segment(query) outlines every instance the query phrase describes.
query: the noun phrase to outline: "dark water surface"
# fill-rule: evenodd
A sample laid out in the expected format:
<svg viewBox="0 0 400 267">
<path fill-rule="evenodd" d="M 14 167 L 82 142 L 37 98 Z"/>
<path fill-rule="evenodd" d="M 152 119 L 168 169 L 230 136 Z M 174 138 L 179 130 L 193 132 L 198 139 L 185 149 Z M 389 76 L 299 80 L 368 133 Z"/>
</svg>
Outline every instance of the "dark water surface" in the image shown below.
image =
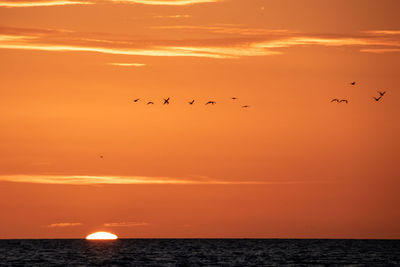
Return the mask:
<svg viewBox="0 0 400 267">
<path fill-rule="evenodd" d="M 121 239 L 113 241 L 60 240 L 0 240 L 0 266 L 7 266 L 310 266 L 400 266 L 400 240 L 327 240 L 241 239 Z"/>
</svg>

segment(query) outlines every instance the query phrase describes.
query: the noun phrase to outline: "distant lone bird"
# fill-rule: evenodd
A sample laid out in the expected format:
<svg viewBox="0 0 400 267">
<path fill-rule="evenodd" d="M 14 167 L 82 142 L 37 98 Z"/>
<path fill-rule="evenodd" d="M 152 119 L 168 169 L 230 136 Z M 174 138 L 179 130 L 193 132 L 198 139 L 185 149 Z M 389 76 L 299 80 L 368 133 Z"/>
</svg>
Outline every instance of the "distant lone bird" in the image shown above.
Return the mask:
<svg viewBox="0 0 400 267">
<path fill-rule="evenodd" d="M 153 102 L 148 102 L 147 105 L 154 104 Z"/>
<path fill-rule="evenodd" d="M 249 108 L 249 106 L 248 105 L 244 105 L 244 106 L 241 107 L 243 108 Z"/>
<path fill-rule="evenodd" d="M 233 100 L 237 100 L 239 98 L 234 97 L 230 98 Z"/>
<path fill-rule="evenodd" d="M 380 92 L 382 91 L 378 91 L 378 93 L 379 93 L 381 97 L 385 95 L 386 91 Z"/>
<path fill-rule="evenodd" d="M 164 99 L 164 101 L 163 105 L 168 104 L 166 105 L 171 104 L 169 102 L 170 98 L 169 97 L 166 99 Z"/>
<path fill-rule="evenodd" d="M 213 101 L 209 101 L 204 105 L 212 104 L 213 105 L 217 103 Z"/>
<path fill-rule="evenodd" d="M 379 102 L 377 101 L 381 101 L 379 100 L 383 97 L 381 96 L 377 98 L 376 97 L 372 97 L 376 100 L 375 101 Z"/>
<path fill-rule="evenodd" d="M 339 101 L 339 103 L 344 102 L 345 102 L 347 105 L 348 101 L 349 100 L 343 99 Z"/>
<path fill-rule="evenodd" d="M 103 158 L 103 155 L 100 155 L 100 158 Z"/>
<path fill-rule="evenodd" d="M 332 99 L 331 102 L 338 102 L 339 104 L 339 99 Z"/>
<path fill-rule="evenodd" d="M 356 85 L 356 82 L 354 81 L 350 83 L 353 87 L 354 86 Z"/>
<path fill-rule="evenodd" d="M 187 103 L 191 104 L 189 105 L 193 105 L 195 101 L 196 100 L 193 100 Z"/>
<path fill-rule="evenodd" d="M 137 102 L 141 99 L 134 99 L 133 102 Z"/>
</svg>

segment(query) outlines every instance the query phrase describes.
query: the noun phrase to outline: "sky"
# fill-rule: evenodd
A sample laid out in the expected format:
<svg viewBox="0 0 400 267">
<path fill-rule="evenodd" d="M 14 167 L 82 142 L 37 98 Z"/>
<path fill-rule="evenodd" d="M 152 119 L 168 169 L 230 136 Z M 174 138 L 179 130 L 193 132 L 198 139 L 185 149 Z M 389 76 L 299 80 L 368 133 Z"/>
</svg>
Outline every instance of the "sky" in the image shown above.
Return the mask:
<svg viewBox="0 0 400 267">
<path fill-rule="evenodd" d="M 106 231 L 127 238 L 400 238 L 400 168 L 398 161 L 400 150 L 400 21 L 398 17 L 400 2 L 395 0 L 153 0 L 0 0 L 0 238 L 82 238 L 95 231 Z M 348 100 L 348 104 L 331 102 L 335 98 Z M 387 91 L 378 102 L 378 91 Z M 163 99 L 170 97 L 170 105 L 163 105 Z M 209 101 L 215 101 L 216 105 L 204 105 Z"/>
</svg>

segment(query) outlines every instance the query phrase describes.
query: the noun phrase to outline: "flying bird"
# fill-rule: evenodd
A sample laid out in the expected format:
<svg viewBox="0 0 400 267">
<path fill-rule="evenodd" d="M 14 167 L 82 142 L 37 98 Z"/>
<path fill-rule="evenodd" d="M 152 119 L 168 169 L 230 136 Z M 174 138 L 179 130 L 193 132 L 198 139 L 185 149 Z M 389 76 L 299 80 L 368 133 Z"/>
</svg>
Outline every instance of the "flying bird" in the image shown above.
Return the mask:
<svg viewBox="0 0 400 267">
<path fill-rule="evenodd" d="M 239 98 L 235 97 L 230 98 L 233 100 L 237 100 Z"/>
<path fill-rule="evenodd" d="M 212 104 L 213 105 L 217 103 L 213 101 L 209 101 L 204 105 Z"/>
<path fill-rule="evenodd" d="M 381 97 L 385 95 L 386 91 L 380 92 L 382 91 L 378 91 L 378 93 L 379 93 Z"/>
<path fill-rule="evenodd" d="M 134 99 L 133 102 L 137 102 L 141 99 L 137 98 L 139 99 Z"/>
<path fill-rule="evenodd" d="M 103 158 L 103 155 L 100 155 L 100 158 Z"/>
<path fill-rule="evenodd" d="M 170 98 L 169 97 L 166 99 L 164 99 L 164 101 L 163 105 L 168 104 L 166 105 L 171 104 L 169 102 Z"/>
<path fill-rule="evenodd" d="M 334 98 L 336 99 L 332 99 L 331 102 L 331 103 L 334 102 L 340 103 L 345 102 L 347 105 L 348 101 L 349 100 L 344 99 L 340 99 Z"/>
<path fill-rule="evenodd" d="M 354 81 L 350 83 L 353 87 L 354 86 L 356 85 L 356 82 Z"/>
<path fill-rule="evenodd" d="M 187 103 L 191 104 L 189 105 L 193 105 L 195 101 L 196 100 L 193 100 Z"/>
<path fill-rule="evenodd" d="M 244 105 L 244 106 L 241 107 L 243 108 L 249 108 L 249 106 L 248 105 Z"/>
<path fill-rule="evenodd" d="M 376 97 L 372 97 L 376 100 L 375 101 L 379 102 L 377 101 L 381 101 L 379 100 L 383 97 L 381 96 L 377 98 Z"/>
<path fill-rule="evenodd" d="M 147 103 L 147 105 L 154 104 L 154 103 L 150 101 L 150 102 Z"/>
</svg>

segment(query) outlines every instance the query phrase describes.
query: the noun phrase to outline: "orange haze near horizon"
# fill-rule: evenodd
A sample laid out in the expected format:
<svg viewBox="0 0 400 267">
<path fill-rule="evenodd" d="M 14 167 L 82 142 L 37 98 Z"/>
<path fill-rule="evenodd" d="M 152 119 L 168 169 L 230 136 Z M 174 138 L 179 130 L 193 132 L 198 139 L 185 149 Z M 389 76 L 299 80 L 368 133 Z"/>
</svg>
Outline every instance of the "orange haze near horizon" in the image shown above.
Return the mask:
<svg viewBox="0 0 400 267">
<path fill-rule="evenodd" d="M 400 150 L 400 21 L 398 17 L 400 2 L 395 0 L 253 0 L 192 0 L 70 1 L 0 0 L 0 212 L 0 238 L 82 238 L 96 231 L 112 232 L 122 238 L 242 238 L 400 238 L 400 168 L 398 161 Z M 349 104 L 330 103 L 332 98 L 349 99 Z M 379 102 L 373 99 L 378 90 L 387 92 Z M 162 105 L 163 99 L 168 97 L 171 105 Z M 204 105 L 212 99 L 216 105 Z"/>
</svg>

